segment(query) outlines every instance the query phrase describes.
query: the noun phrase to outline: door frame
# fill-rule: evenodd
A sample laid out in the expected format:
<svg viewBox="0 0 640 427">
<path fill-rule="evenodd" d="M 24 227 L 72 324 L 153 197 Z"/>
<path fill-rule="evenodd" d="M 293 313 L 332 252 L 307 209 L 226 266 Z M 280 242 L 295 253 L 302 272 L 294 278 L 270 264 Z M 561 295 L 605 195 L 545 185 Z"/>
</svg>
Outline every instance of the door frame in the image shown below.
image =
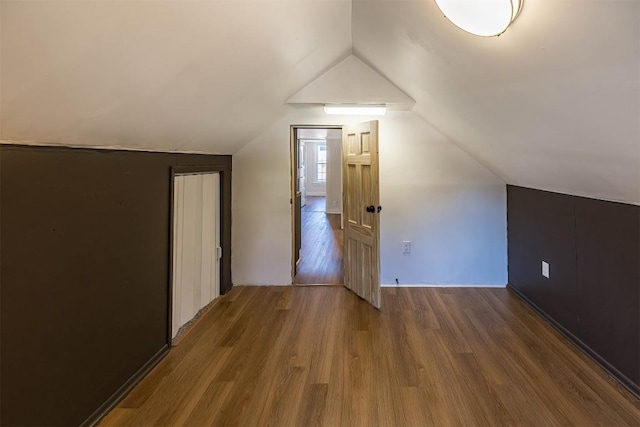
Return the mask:
<svg viewBox="0 0 640 427">
<path fill-rule="evenodd" d="M 291 227 L 291 283 L 295 285 L 296 258 L 295 260 L 295 234 L 297 221 L 301 221 L 295 208 L 295 188 L 297 176 L 297 172 L 295 168 L 296 163 L 293 157 L 297 155 L 296 148 L 298 129 L 337 129 L 342 130 L 343 125 L 291 125 L 290 128 L 290 187 Z"/>
<path fill-rule="evenodd" d="M 226 194 L 226 184 L 230 177 L 230 171 L 227 167 L 221 166 L 171 166 L 170 171 L 169 221 L 169 260 L 168 264 L 167 311 L 166 338 L 170 349 L 172 345 L 173 296 L 174 282 L 173 278 L 174 244 L 174 210 L 175 206 L 174 193 L 175 175 L 196 174 L 219 173 L 219 202 L 220 244 L 222 248 L 222 258 L 220 264 L 218 281 L 220 297 L 229 291 L 223 280 L 228 275 L 230 278 L 230 265 L 231 251 L 230 244 L 225 245 L 225 234 L 230 227 L 230 219 L 225 211 L 230 205 L 230 194 Z"/>
</svg>

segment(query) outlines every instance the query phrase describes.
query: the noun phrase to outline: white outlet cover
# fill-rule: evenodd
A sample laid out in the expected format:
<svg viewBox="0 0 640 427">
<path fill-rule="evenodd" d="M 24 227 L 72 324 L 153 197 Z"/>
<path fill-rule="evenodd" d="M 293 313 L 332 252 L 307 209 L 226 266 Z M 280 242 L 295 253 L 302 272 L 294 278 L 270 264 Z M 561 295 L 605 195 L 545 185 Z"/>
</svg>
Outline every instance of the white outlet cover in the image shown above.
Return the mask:
<svg viewBox="0 0 640 427">
<path fill-rule="evenodd" d="M 549 263 L 542 261 L 542 275 L 547 278 L 551 277 L 550 276 L 549 269 Z"/>
<path fill-rule="evenodd" d="M 410 253 L 411 251 L 411 241 L 403 241 L 403 253 Z"/>
</svg>

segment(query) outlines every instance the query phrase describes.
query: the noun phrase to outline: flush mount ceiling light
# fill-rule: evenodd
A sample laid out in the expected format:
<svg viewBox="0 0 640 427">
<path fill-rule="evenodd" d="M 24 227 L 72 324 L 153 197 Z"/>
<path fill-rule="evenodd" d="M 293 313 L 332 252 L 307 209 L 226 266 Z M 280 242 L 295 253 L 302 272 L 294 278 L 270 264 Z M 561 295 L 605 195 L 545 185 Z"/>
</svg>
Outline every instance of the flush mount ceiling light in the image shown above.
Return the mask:
<svg viewBox="0 0 640 427">
<path fill-rule="evenodd" d="M 383 116 L 386 112 L 386 105 L 371 105 L 349 104 L 325 104 L 324 109 L 325 113 L 329 115 L 352 115 L 375 116 Z"/>
<path fill-rule="evenodd" d="M 520 12 L 523 0 L 434 0 L 447 19 L 460 28 L 472 34 L 480 36 L 496 36 L 502 34 L 516 18 Z"/>
</svg>

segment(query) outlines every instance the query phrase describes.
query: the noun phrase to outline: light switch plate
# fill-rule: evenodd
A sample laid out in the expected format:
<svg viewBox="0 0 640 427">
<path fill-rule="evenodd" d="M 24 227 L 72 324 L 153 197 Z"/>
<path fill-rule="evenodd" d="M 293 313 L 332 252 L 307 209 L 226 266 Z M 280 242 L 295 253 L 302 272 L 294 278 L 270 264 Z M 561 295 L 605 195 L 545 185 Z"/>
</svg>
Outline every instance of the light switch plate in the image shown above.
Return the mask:
<svg viewBox="0 0 640 427">
<path fill-rule="evenodd" d="M 550 276 L 549 269 L 549 263 L 542 261 L 542 275 L 547 278 L 551 277 Z"/>
</svg>

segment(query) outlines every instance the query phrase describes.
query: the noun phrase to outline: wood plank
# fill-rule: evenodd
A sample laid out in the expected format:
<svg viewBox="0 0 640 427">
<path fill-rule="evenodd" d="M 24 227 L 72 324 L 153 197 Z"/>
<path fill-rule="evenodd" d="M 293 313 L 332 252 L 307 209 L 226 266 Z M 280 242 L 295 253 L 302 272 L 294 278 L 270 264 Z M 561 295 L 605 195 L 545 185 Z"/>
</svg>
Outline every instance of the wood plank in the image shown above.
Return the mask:
<svg viewBox="0 0 640 427">
<path fill-rule="evenodd" d="M 337 285 L 343 283 L 343 231 L 341 227 L 339 214 L 326 214 L 324 208 L 326 201 L 326 197 L 309 196 L 307 205 L 302 210 L 302 238 L 301 259 L 298 265 L 295 280 L 295 284 L 332 284 Z"/>
<path fill-rule="evenodd" d="M 343 287 L 313 287 L 239 287 L 224 295 L 170 354 L 102 421 L 101 425 L 324 425 L 411 426 L 472 425 L 604 425 L 639 426 L 640 401 L 614 383 L 595 364 L 504 289 L 451 289 L 383 288 L 383 310 L 377 310 Z"/>
<path fill-rule="evenodd" d="M 307 426 L 320 426 L 324 424 L 324 417 L 328 393 L 328 384 L 308 384 L 302 394 L 299 400 L 303 403 L 297 421 L 297 422 L 292 425 Z"/>
</svg>

